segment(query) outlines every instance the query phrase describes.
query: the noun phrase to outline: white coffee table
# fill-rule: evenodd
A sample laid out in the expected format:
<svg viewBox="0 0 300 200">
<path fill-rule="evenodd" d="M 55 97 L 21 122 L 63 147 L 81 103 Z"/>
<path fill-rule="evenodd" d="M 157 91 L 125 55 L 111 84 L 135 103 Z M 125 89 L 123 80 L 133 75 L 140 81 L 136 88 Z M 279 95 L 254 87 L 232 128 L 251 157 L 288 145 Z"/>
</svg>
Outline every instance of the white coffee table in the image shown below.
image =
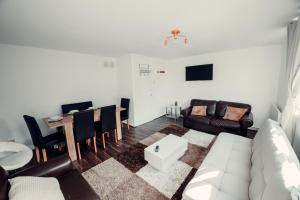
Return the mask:
<svg viewBox="0 0 300 200">
<path fill-rule="evenodd" d="M 0 165 L 6 170 L 14 170 L 22 167 L 28 163 L 32 159 L 33 155 L 32 150 L 28 147 L 22 144 L 21 144 L 14 142 L 0 142 Z"/>
<path fill-rule="evenodd" d="M 184 138 L 180 137 L 170 134 L 146 148 L 145 149 L 144 151 L 145 159 L 150 165 L 157 169 L 161 171 L 165 171 L 175 162 L 181 157 L 182 157 L 188 148 L 188 140 Z M 155 153 L 155 147 L 159 145 L 159 151 Z"/>
</svg>

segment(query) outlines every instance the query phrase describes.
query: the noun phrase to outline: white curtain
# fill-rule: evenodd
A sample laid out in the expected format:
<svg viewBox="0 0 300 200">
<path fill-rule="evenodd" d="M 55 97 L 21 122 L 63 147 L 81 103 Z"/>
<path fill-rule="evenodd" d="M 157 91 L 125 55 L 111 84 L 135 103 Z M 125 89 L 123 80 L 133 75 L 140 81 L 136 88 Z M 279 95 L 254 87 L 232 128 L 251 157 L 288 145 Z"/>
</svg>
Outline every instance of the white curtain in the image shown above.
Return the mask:
<svg viewBox="0 0 300 200">
<path fill-rule="evenodd" d="M 287 135 L 287 136 L 292 144 L 294 136 L 295 130 L 296 116 L 300 114 L 300 71 L 299 73 L 300 65 L 300 46 L 299 48 L 300 42 L 300 20 L 291 22 L 288 26 L 287 51 L 287 58 L 286 69 L 288 84 L 288 98 L 285 107 L 283 111 L 281 120 L 281 124 Z"/>
</svg>

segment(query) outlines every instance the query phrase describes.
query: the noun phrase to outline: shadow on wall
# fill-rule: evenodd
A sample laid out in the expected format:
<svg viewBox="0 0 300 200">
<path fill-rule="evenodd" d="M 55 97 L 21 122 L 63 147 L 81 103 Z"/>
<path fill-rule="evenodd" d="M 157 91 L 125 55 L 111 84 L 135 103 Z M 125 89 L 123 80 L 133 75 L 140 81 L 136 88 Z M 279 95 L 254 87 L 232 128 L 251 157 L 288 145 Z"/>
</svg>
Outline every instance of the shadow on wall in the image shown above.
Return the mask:
<svg viewBox="0 0 300 200">
<path fill-rule="evenodd" d="M 0 130 L 2 130 L 0 134 L 0 140 L 5 141 L 10 140 L 14 140 L 14 136 L 11 130 L 10 130 L 8 125 L 4 119 L 0 119 Z"/>
<path fill-rule="evenodd" d="M 296 126 L 295 133 L 292 146 L 293 146 L 295 152 L 299 160 L 300 160 L 300 118 L 299 116 L 296 120 Z"/>
<path fill-rule="evenodd" d="M 10 128 L 8 124 L 4 119 L 0 119 L 0 131 L 1 129 L 0 136 L 0 141 L 14 141 L 22 143 L 29 146 L 30 147 L 32 147 L 32 142 L 30 136 L 26 134 L 29 134 L 26 128 L 26 125 L 25 127 L 20 124 L 17 128 L 18 129 L 23 131 L 18 131 L 25 134 L 21 136 L 19 135 L 15 135 L 15 131 Z"/>
</svg>

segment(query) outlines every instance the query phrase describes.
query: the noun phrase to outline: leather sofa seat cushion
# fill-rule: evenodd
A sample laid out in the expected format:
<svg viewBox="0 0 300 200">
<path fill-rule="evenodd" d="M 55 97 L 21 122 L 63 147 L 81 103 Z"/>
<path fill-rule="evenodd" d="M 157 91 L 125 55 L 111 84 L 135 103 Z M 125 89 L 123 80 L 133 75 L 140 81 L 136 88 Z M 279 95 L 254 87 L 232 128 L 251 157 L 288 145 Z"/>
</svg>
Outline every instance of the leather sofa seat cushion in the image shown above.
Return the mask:
<svg viewBox="0 0 300 200">
<path fill-rule="evenodd" d="M 291 191 L 293 187 L 300 189 L 300 163 L 287 137 L 283 130 L 277 122 L 268 119 L 265 124 L 260 128 L 253 141 L 252 151 L 253 153 L 251 158 L 252 166 L 250 173 L 251 177 L 251 181 L 249 191 L 250 200 L 291 200 Z"/>
<path fill-rule="evenodd" d="M 190 106 L 192 107 L 195 106 L 207 106 L 207 111 L 206 109 L 207 115 L 212 116 L 216 115 L 215 114 L 216 107 L 217 101 L 211 100 L 206 100 L 195 99 L 191 100 L 191 102 Z"/>
<path fill-rule="evenodd" d="M 251 158 L 252 150 L 252 143 L 251 139 L 227 133 L 220 133 L 211 149 L 193 178 L 187 186 L 183 194 L 183 199 L 188 200 L 248 200 L 249 198 L 248 194 L 250 179 Z"/>
<path fill-rule="evenodd" d="M 210 124 L 211 122 L 211 125 L 218 127 L 225 128 L 236 129 L 240 129 L 240 123 L 235 121 L 223 119 L 216 118 L 212 118 Z"/>
<path fill-rule="evenodd" d="M 211 118 L 208 116 L 201 116 L 192 115 L 188 116 L 188 119 L 193 122 L 196 123 L 200 123 L 204 124 L 209 125 L 210 123 Z"/>
<path fill-rule="evenodd" d="M 8 179 L 8 175 L 6 171 L 0 166 L 0 200 L 7 200 L 8 198 L 8 192 L 10 188 L 10 185 Z"/>
</svg>

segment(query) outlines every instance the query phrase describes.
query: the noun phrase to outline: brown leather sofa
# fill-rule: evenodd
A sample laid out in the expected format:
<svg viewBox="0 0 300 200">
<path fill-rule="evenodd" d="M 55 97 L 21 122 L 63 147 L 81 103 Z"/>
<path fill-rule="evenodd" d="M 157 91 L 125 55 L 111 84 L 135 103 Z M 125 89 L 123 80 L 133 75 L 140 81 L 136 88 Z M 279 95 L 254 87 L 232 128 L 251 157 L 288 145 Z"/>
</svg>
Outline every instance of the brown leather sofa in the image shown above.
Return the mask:
<svg viewBox="0 0 300 200">
<path fill-rule="evenodd" d="M 247 136 L 247 129 L 253 125 L 253 116 L 251 112 L 251 105 L 247 104 L 231 102 L 221 101 L 207 100 L 193 99 L 190 104 L 191 105 L 180 113 L 183 115 L 183 123 L 184 127 L 217 135 L 221 132 L 226 132 L 244 136 Z M 246 108 L 247 110 L 246 114 L 242 118 L 239 122 L 228 120 L 224 120 L 223 118 L 225 114 L 227 106 L 242 108 Z M 191 113 L 193 106 L 202 106 L 200 105 L 207 106 L 207 116 L 195 116 L 191 115 Z"/>
<path fill-rule="evenodd" d="M 67 155 L 65 155 L 56 158 L 48 162 L 39 165 L 16 174 L 14 176 L 27 176 L 50 177 L 56 177 L 59 182 L 61 190 L 65 198 L 65 199 L 82 200 L 80 199 L 98 200 L 100 199 L 93 189 L 89 185 L 86 181 L 81 175 L 79 171 L 75 169 L 71 161 Z M 8 200 L 8 193 L 10 186 L 8 180 L 8 176 L 6 171 L 0 166 L 0 200 Z"/>
</svg>

